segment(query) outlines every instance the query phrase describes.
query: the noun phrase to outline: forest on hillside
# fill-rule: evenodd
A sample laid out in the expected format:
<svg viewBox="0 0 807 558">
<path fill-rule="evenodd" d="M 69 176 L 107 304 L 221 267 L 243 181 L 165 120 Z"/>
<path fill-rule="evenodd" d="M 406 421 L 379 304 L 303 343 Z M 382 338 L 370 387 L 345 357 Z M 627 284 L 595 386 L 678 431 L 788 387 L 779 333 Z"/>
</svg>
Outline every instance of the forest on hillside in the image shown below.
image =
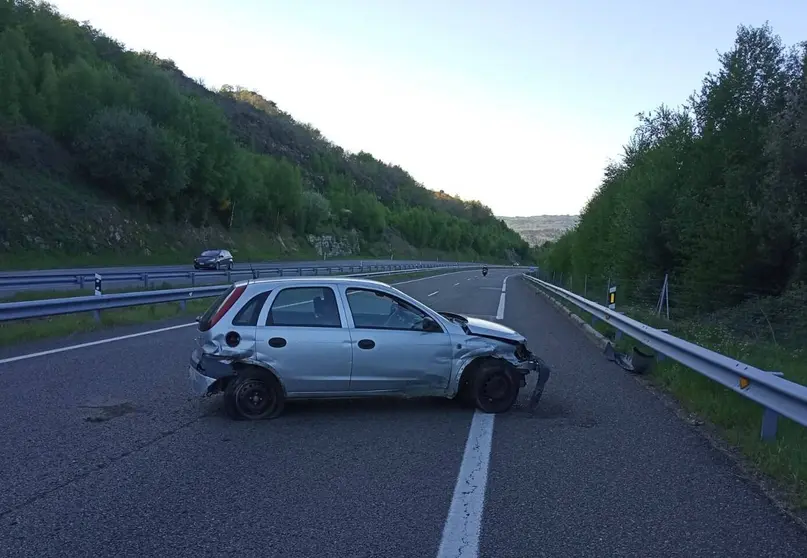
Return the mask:
<svg viewBox="0 0 807 558">
<path fill-rule="evenodd" d="M 479 202 L 468 202 L 425 188 L 401 168 L 383 163 L 367 153 L 350 154 L 329 142 L 312 126 L 299 123 L 271 102 L 248 88 L 228 86 L 212 92 L 184 75 L 170 60 L 162 60 L 152 53 L 129 51 L 96 29 L 61 16 L 51 4 L 29 0 L 1 0 L 0 5 L 0 131 L 5 138 L 26 136 L 18 132 L 32 128 L 55 140 L 73 158 L 82 180 L 119 203 L 145 212 L 156 222 L 186 223 L 189 227 L 216 226 L 277 231 L 287 227 L 297 234 L 358 230 L 367 241 L 379 240 L 391 229 L 414 247 L 478 254 L 482 257 L 527 259 L 530 246 Z M 3 148 L 0 140 L 0 161 L 15 162 Z"/>
<path fill-rule="evenodd" d="M 603 182 L 583 210 L 577 227 L 543 249 L 538 257 L 545 269 L 570 277 L 608 277 L 637 291 L 646 290 L 647 298 L 657 297 L 666 273 L 678 292 L 686 292 L 691 309 L 701 312 L 729 307 L 755 296 L 775 295 L 802 290 L 807 274 L 807 44 L 786 47 L 768 24 L 758 27 L 739 26 L 733 47 L 719 55 L 719 70 L 706 75 L 699 89 L 679 109 L 663 105 L 648 113 L 639 114 L 639 123 L 621 159 L 605 168 Z"/>
</svg>

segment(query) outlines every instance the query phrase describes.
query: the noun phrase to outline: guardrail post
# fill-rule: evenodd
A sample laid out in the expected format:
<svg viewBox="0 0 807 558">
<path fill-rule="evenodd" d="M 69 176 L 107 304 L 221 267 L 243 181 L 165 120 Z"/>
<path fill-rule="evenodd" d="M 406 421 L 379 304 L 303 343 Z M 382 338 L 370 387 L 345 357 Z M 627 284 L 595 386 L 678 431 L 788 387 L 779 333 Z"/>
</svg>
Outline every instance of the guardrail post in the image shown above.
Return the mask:
<svg viewBox="0 0 807 558">
<path fill-rule="evenodd" d="M 191 286 L 194 287 L 195 287 L 195 281 L 196 273 L 194 272 L 190 272 Z"/>
<path fill-rule="evenodd" d="M 760 437 L 762 440 L 767 442 L 775 439 L 777 434 L 779 414 L 770 408 L 764 408 L 760 432 Z M 769 373 L 779 377 L 783 377 L 783 372 L 769 372 Z"/>
<path fill-rule="evenodd" d="M 76 276 L 77 281 L 80 290 L 83 290 L 84 286 L 84 277 L 83 275 L 80 275 Z"/>
<path fill-rule="evenodd" d="M 184 300 L 182 300 L 179 302 L 181 311 L 183 311 L 183 313 L 186 309 L 186 301 Z"/>
</svg>

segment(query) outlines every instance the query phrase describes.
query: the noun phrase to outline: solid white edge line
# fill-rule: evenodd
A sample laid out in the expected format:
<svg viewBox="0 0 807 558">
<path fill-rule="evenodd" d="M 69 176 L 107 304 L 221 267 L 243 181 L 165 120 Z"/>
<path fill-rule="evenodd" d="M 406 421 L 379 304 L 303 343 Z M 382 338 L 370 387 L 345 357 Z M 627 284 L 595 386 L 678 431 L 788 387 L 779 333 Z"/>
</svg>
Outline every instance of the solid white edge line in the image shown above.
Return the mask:
<svg viewBox="0 0 807 558">
<path fill-rule="evenodd" d="M 63 347 L 1 359 L 0 364 L 6 364 L 42 356 L 46 356 L 63 352 L 80 349 L 103 344 L 169 331 L 196 325 L 196 321 L 192 323 L 172 326 L 121 336 L 103 339 L 95 341 Z M 466 273 L 474 270 L 458 270 L 444 273 L 389 284 L 393 286 L 435 278 L 458 273 Z"/>
<path fill-rule="evenodd" d="M 0 364 L 5 364 L 37 357 L 84 348 L 144 336 L 183 328 L 197 325 L 197 322 L 172 326 L 141 332 L 84 343 L 65 347 L 61 347 L 44 351 L 0 359 Z"/>
<path fill-rule="evenodd" d="M 437 558 L 476 558 L 478 555 L 485 495 L 494 426 L 495 415 L 475 411 L 469 431 L 461 464 L 449 510 L 443 530 Z"/>
<path fill-rule="evenodd" d="M 426 296 L 430 297 L 435 295 L 439 293 L 439 290 L 433 292 Z"/>
</svg>

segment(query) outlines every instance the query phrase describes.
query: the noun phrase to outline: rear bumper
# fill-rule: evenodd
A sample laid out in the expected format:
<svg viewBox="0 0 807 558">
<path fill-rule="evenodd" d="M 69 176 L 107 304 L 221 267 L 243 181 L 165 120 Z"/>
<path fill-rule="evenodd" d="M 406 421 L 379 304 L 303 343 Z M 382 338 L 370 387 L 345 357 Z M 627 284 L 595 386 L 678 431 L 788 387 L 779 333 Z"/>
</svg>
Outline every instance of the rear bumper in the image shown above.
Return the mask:
<svg viewBox="0 0 807 558">
<path fill-rule="evenodd" d="M 197 370 L 193 365 L 188 366 L 190 388 L 193 395 L 201 397 L 209 394 L 211 386 L 215 383 L 216 379 L 204 375 Z"/>
<path fill-rule="evenodd" d="M 199 347 L 192 352 L 188 369 L 188 377 L 191 393 L 197 396 L 202 396 L 209 395 L 218 391 L 213 385 L 222 378 L 234 375 L 234 371 L 230 365 L 224 362 L 208 357 L 202 352 Z"/>
</svg>

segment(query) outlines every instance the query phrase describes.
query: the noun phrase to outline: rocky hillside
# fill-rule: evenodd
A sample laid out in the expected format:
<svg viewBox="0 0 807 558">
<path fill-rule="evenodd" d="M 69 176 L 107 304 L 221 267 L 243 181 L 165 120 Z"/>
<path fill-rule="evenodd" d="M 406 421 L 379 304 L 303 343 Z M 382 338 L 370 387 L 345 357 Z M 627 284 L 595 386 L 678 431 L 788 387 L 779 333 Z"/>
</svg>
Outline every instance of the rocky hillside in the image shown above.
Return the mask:
<svg viewBox="0 0 807 558">
<path fill-rule="evenodd" d="M 575 215 L 536 215 L 538 216 L 515 217 L 501 217 L 502 220 L 512 229 L 521 235 L 524 240 L 528 242 L 530 246 L 537 247 L 548 241 L 554 241 L 558 239 L 567 231 L 573 228 L 579 222 L 579 216 Z"/>
<path fill-rule="evenodd" d="M 258 257 L 281 252 L 291 257 L 312 250 L 310 239 L 328 235 L 347 238 L 359 253 L 425 258 L 434 255 L 497 260 L 516 253 L 521 260 L 529 257 L 529 246 L 486 207 L 426 189 L 400 167 L 384 164 L 368 153 L 351 154 L 327 141 L 316 129 L 299 123 L 259 93 L 233 85 L 214 92 L 186 77 L 170 60 L 161 60 L 149 52 L 131 52 L 96 29 L 61 16 L 48 4 L 26 0 L 0 3 L 0 195 L 0 266 L 9 267 L 24 261 L 123 257 L 137 260 L 188 253 L 213 240 L 238 252 L 252 249 Z M 250 248 L 243 246 L 244 237 L 256 244 Z"/>
</svg>

